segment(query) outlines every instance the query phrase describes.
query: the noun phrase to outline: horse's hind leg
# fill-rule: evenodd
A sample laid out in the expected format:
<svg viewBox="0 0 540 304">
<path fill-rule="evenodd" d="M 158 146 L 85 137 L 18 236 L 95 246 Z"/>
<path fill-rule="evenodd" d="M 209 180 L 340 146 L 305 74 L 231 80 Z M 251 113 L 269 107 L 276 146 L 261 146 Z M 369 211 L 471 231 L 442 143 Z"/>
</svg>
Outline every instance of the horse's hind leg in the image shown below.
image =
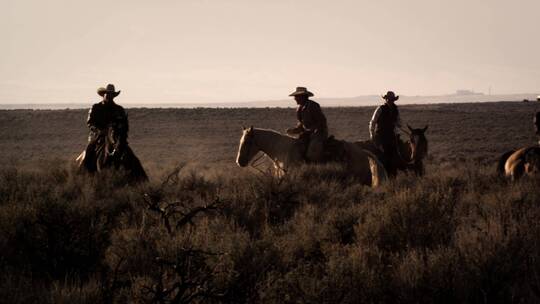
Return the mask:
<svg viewBox="0 0 540 304">
<path fill-rule="evenodd" d="M 506 163 L 508 159 L 516 150 L 510 150 L 502 155 L 499 159 L 496 170 L 498 175 L 505 175 L 505 169 Z"/>
</svg>

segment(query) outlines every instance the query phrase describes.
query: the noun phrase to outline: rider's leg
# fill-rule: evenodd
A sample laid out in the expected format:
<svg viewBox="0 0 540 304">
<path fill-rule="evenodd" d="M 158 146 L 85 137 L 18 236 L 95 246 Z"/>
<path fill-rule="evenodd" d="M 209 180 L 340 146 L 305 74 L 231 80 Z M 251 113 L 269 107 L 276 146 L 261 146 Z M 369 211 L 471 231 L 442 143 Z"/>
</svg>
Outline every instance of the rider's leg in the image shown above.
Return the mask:
<svg viewBox="0 0 540 304">
<path fill-rule="evenodd" d="M 388 176 L 394 176 L 397 174 L 397 170 L 395 164 L 395 156 L 396 158 L 395 152 L 396 148 L 395 141 L 393 140 L 387 139 L 382 141 L 383 152 L 384 156 L 384 165 L 387 171 Z"/>
<path fill-rule="evenodd" d="M 99 137 L 97 133 L 98 132 L 91 131 L 88 138 L 88 143 L 86 148 L 85 151 L 85 156 L 82 164 L 87 171 L 90 172 L 95 172 L 97 171 L 96 160 L 96 150 L 98 138 Z"/>
<path fill-rule="evenodd" d="M 324 157 L 324 143 L 326 139 L 326 135 L 325 137 L 324 134 L 313 134 L 310 139 L 310 140 L 306 154 L 306 157 L 309 161 L 314 162 L 319 162 L 323 161 Z"/>
</svg>

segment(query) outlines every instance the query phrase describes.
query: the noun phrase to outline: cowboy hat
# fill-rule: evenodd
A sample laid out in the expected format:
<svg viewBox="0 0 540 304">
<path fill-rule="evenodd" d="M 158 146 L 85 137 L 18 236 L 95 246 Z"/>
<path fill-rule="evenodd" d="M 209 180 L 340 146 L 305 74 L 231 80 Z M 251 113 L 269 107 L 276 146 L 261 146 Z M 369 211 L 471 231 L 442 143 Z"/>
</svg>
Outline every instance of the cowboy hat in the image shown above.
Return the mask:
<svg viewBox="0 0 540 304">
<path fill-rule="evenodd" d="M 308 95 L 310 97 L 314 96 L 314 94 L 312 92 L 308 91 L 306 87 L 297 87 L 295 92 L 292 93 L 288 96 L 295 96 L 304 95 Z"/>
<path fill-rule="evenodd" d="M 383 99 L 388 100 L 396 101 L 400 98 L 399 97 L 398 95 L 397 97 L 393 91 L 389 91 L 385 94 L 387 95 L 382 96 Z"/>
<path fill-rule="evenodd" d="M 98 95 L 103 96 L 107 93 L 113 93 L 115 97 L 119 95 L 121 91 L 117 91 L 116 92 L 115 87 L 113 84 L 109 84 L 105 87 L 107 88 L 99 87 L 97 91 Z"/>
</svg>

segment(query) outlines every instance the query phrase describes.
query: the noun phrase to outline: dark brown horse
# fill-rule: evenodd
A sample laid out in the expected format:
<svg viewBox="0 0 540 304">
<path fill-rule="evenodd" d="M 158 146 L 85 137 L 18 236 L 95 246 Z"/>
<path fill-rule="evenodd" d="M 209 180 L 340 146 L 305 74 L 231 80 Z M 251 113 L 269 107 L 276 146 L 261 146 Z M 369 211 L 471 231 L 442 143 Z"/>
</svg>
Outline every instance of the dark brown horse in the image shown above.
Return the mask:
<svg viewBox="0 0 540 304">
<path fill-rule="evenodd" d="M 416 175 L 421 176 L 425 174 L 425 168 L 423 162 L 428 153 L 428 142 L 425 133 L 429 127 L 427 126 L 417 129 L 407 126 L 409 131 L 405 131 L 409 137 L 408 141 L 405 142 L 401 140 L 399 136 L 396 136 L 396 140 L 397 152 L 389 165 L 401 171 L 413 171 Z M 381 160 L 385 160 L 383 152 L 370 140 L 357 142 L 356 144 L 376 155 Z"/>
<path fill-rule="evenodd" d="M 428 129 L 428 125 L 423 128 L 415 129 L 408 125 L 409 133 L 409 141 L 404 142 L 398 139 L 398 154 L 396 164 L 397 168 L 404 171 L 413 171 L 416 175 L 421 176 L 425 174 L 425 168 L 422 160 L 428 155 L 428 142 L 425 133 Z"/>
<path fill-rule="evenodd" d="M 125 172 L 129 181 L 140 182 L 148 180 L 147 175 L 139 160 L 132 151 L 127 142 L 127 133 L 123 127 L 116 124 L 112 124 L 100 132 L 93 144 L 79 155 L 76 160 L 78 166 L 81 171 L 85 171 L 90 173 L 101 172 L 107 169 L 114 169 L 120 171 Z"/>
</svg>

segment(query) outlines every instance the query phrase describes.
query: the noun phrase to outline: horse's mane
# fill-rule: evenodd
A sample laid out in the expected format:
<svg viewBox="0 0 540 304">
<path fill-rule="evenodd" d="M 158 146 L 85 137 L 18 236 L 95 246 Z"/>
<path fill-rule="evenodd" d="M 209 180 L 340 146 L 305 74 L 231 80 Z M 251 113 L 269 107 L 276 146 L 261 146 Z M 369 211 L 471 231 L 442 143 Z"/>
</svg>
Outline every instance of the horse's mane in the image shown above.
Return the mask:
<svg viewBox="0 0 540 304">
<path fill-rule="evenodd" d="M 253 130 L 260 131 L 262 131 L 274 133 L 281 135 L 286 135 L 273 129 L 261 128 L 253 128 Z"/>
<path fill-rule="evenodd" d="M 287 134 L 284 134 L 278 131 L 272 129 L 260 128 L 253 128 L 254 131 L 261 131 L 265 132 L 270 133 L 277 136 L 278 135 L 284 137 L 285 137 L 293 139 L 297 139 L 293 137 L 292 137 Z"/>
</svg>

